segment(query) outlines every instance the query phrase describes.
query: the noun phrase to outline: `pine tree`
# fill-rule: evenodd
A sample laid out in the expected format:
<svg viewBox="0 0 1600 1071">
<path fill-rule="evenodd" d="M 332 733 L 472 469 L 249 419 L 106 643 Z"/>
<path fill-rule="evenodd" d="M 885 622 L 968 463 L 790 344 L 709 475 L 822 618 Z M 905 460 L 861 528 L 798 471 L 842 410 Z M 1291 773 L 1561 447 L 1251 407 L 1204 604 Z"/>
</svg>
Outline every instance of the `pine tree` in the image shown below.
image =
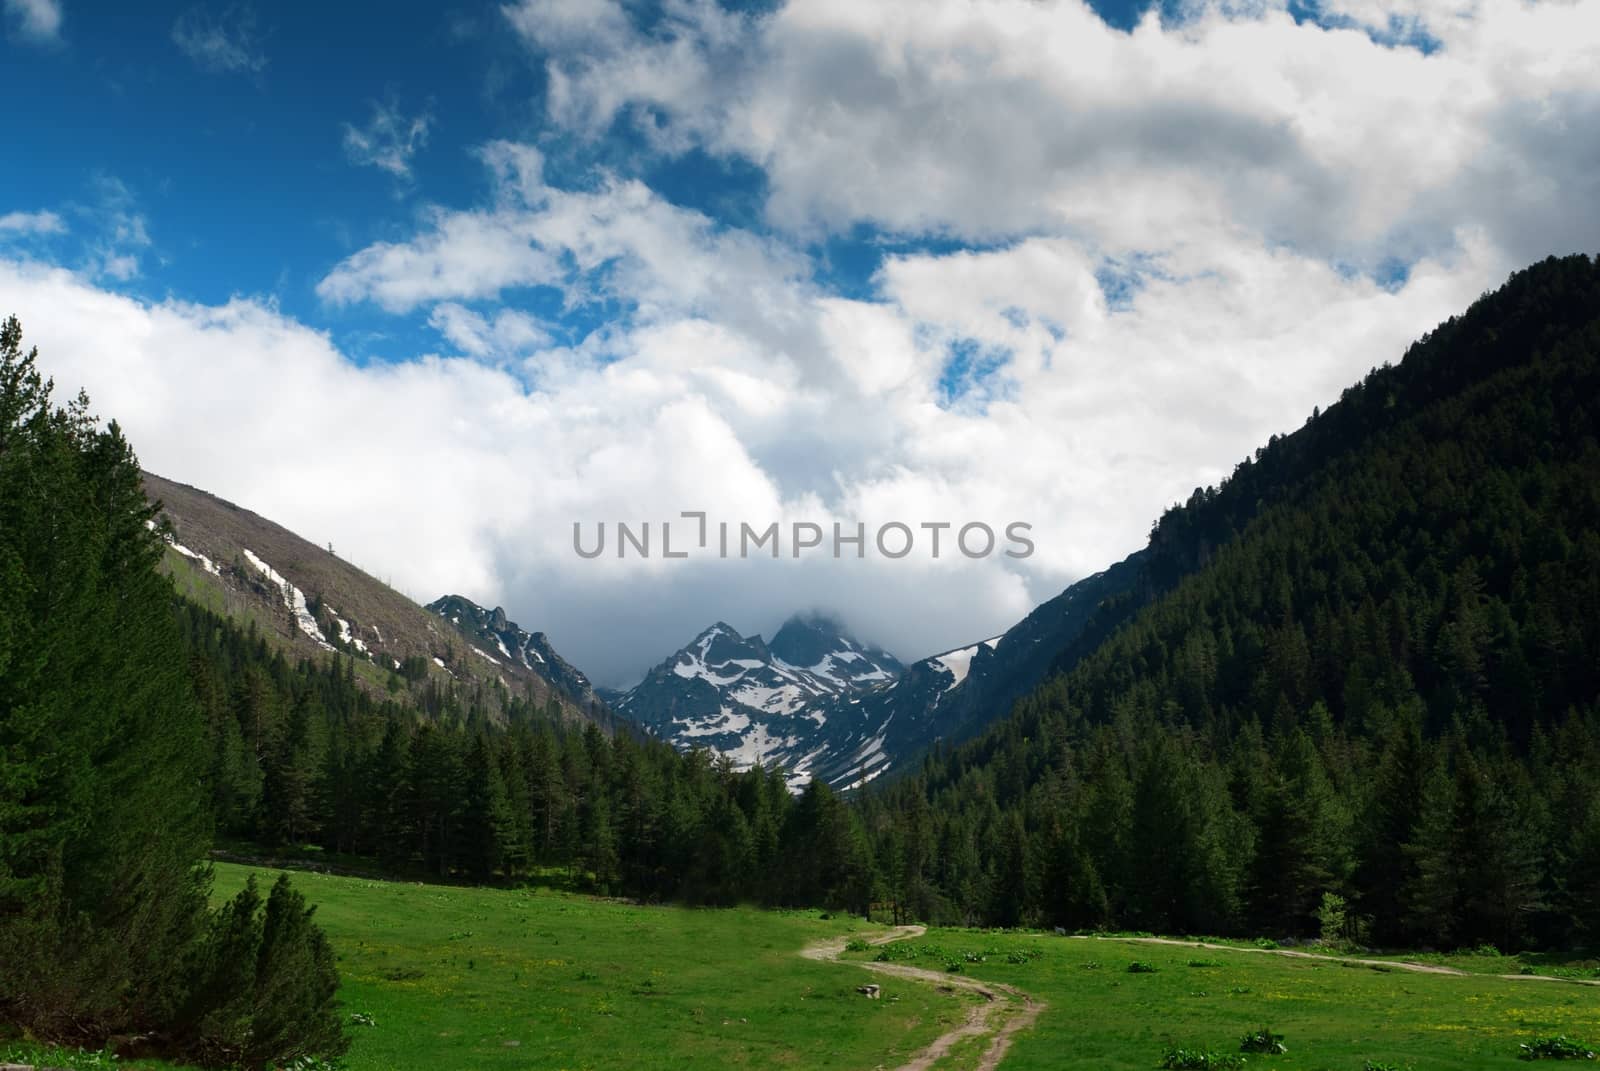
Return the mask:
<svg viewBox="0 0 1600 1071">
<path fill-rule="evenodd" d="M 480 733 L 474 737 L 468 752 L 465 770 L 465 792 L 462 822 L 465 841 L 465 863 L 468 874 L 477 882 L 489 882 L 515 851 L 516 827 L 503 777 L 486 737 Z"/>
<path fill-rule="evenodd" d="M 57 409 L 13 318 L 0 325 L 0 670 L 0 1016 L 28 1024 L 43 1035 L 90 1035 L 165 1014 L 175 999 L 182 948 L 195 931 L 203 904 L 205 876 L 194 868 L 209 835 L 204 728 L 188 682 L 167 581 L 155 570 L 164 546 L 147 525 L 156 515 L 143 496 L 138 464 L 115 423 L 101 430 L 82 396 Z"/>
</svg>

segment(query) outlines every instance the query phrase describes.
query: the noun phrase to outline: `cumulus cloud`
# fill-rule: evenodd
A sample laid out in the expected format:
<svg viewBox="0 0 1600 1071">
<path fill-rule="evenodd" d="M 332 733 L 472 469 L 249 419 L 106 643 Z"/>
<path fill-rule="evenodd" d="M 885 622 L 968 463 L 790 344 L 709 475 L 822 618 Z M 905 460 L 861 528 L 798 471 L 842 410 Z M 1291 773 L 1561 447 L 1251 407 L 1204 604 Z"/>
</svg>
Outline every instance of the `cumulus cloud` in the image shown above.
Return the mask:
<svg viewBox="0 0 1600 1071">
<path fill-rule="evenodd" d="M 1568 220 L 1570 202 L 1548 196 L 1551 189 L 1587 191 L 1595 180 L 1589 139 L 1570 134 L 1600 129 L 1600 41 L 1596 0 L 1526 4 L 1513 0 L 1347 0 L 1327 7 L 1338 28 L 1294 19 L 1276 3 L 1240 10 L 1199 2 L 1178 25 L 1150 13 L 1130 34 L 1108 27 L 1082 0 L 1009 0 L 866 5 L 843 0 L 792 0 L 768 18 L 733 17 L 712 2 L 679 1 L 649 34 L 607 15 L 592 33 L 576 33 L 550 14 L 551 0 L 528 0 L 507 15 L 550 72 L 549 118 L 578 131 L 602 130 L 619 116 L 638 115 L 659 146 L 697 145 L 753 161 L 767 174 L 769 219 L 798 234 L 868 223 L 899 233 L 955 235 L 983 242 L 1067 231 L 1114 255 L 1195 242 L 1237 229 L 1369 268 L 1384 257 L 1411 259 L 1447 249 L 1462 218 L 1485 227 L 1507 248 L 1526 248 L 1526 223 Z M 1426 29 L 1431 52 L 1375 34 L 1396 19 Z M 1580 249 L 1600 241 L 1594 213 L 1586 213 L 1568 244 Z M 1528 158 L 1526 144 L 1547 139 L 1572 144 L 1572 152 Z M 1516 181 L 1531 162 L 1540 182 Z"/>
<path fill-rule="evenodd" d="M 232 5 L 217 13 L 203 6 L 192 7 L 175 20 L 170 34 L 174 44 L 201 69 L 213 73 L 260 73 L 269 63 L 262 46 L 254 9 L 248 6 Z"/>
<path fill-rule="evenodd" d="M 60 42 L 63 19 L 63 9 L 59 0 L 5 0 L 4 7 L 15 34 L 25 40 L 38 44 L 51 44 Z"/>
<path fill-rule="evenodd" d="M 427 109 L 409 117 L 402 113 L 397 102 L 391 100 L 384 103 L 374 103 L 372 115 L 365 127 L 344 124 L 343 146 L 347 157 L 356 165 L 376 167 L 397 178 L 406 179 L 411 175 L 411 158 L 426 145 L 433 118 Z"/>
<path fill-rule="evenodd" d="M 656 153 L 698 150 L 754 165 L 764 177 L 766 226 L 734 227 L 619 172 L 558 181 L 534 144 L 498 139 L 477 150 L 490 184 L 481 202 L 422 207 L 413 233 L 359 249 L 331 267 L 316 289 L 328 307 L 368 305 L 430 325 L 412 361 L 357 365 L 324 335 L 260 302 L 144 304 L 106 291 L 90 276 L 0 261 L 0 280 L 61 383 L 84 382 L 101 410 L 122 417 L 149 467 L 248 504 L 319 542 L 331 540 L 423 600 L 449 590 L 503 605 L 605 683 L 624 683 L 714 619 L 768 631 L 794 610 L 829 608 L 906 659 L 996 634 L 1071 581 L 1136 549 L 1161 508 L 1225 476 L 1237 461 L 1534 257 L 1600 246 L 1600 43 L 1592 32 L 1600 0 L 1524 4 L 1510 0 L 1345 0 L 1319 24 L 1291 19 L 1280 4 L 1198 1 L 1120 33 L 1076 0 L 932 0 L 916 5 L 794 0 L 768 15 L 733 14 L 706 0 L 670 0 L 647 27 L 623 3 L 526 0 L 501 11 L 546 72 L 548 118 L 580 141 L 630 123 Z M 932 557 L 925 542 L 907 559 L 579 560 L 571 525 L 672 520 L 686 509 L 735 523 L 1032 522 L 1036 553 L 1029 559 Z M 866 233 L 895 243 L 866 286 L 842 295 L 818 266 L 815 238 Z M 414 147 L 403 115 L 393 129 L 400 176 Z"/>
<path fill-rule="evenodd" d="M 1243 245 L 1202 272 L 1174 257 L 1121 307 L 1112 308 L 1095 280 L 1095 262 L 1063 240 L 1035 239 L 985 253 L 903 255 L 884 267 L 875 300 L 847 300 L 822 292 L 781 258 L 754 257 L 750 286 L 724 293 L 726 242 L 760 244 L 622 186 L 582 194 L 542 187 L 534 206 L 515 202 L 548 259 L 608 266 L 556 285 L 641 296 L 650 313 L 563 348 L 534 338 L 539 325 L 512 310 L 435 300 L 429 318 L 462 359 L 424 357 L 400 365 L 356 366 L 320 334 L 252 301 L 213 307 L 138 304 L 65 273 L 13 266 L 1 277 L 62 383 L 86 382 L 100 410 L 123 419 L 148 466 L 244 502 L 317 540 L 358 549 L 360 563 L 424 600 L 449 589 L 507 607 L 603 681 L 622 684 L 716 617 L 748 630 L 770 630 L 794 610 L 825 606 L 908 658 L 998 632 L 1068 582 L 1134 549 L 1160 507 L 1219 477 L 1270 433 L 1281 432 L 1489 284 L 1501 265 L 1470 237 L 1455 261 L 1416 265 L 1405 285 L 1390 290 L 1285 250 Z M 931 558 L 926 543 L 904 561 L 764 558 L 747 561 L 578 560 L 571 547 L 571 525 L 672 520 L 683 510 L 706 510 L 714 521 L 841 523 L 1031 521 L 1038 552 L 1029 560 Z M 978 407 L 950 403 L 939 387 L 957 338 L 1004 352 L 1010 391 Z M 327 479 L 330 456 L 360 479 Z M 418 243 L 431 250 L 444 238 L 430 231 Z"/>
<path fill-rule="evenodd" d="M 27 212 L 23 211 L 13 211 L 0 216 L 0 235 L 41 235 L 66 233 L 66 225 L 59 215 L 50 211 Z"/>
<path fill-rule="evenodd" d="M 549 345 L 552 338 L 536 318 L 513 309 L 501 308 L 486 315 L 452 302 L 444 302 L 433 307 L 428 323 L 459 350 L 461 354 L 477 358 L 491 358 L 524 355 Z"/>
</svg>

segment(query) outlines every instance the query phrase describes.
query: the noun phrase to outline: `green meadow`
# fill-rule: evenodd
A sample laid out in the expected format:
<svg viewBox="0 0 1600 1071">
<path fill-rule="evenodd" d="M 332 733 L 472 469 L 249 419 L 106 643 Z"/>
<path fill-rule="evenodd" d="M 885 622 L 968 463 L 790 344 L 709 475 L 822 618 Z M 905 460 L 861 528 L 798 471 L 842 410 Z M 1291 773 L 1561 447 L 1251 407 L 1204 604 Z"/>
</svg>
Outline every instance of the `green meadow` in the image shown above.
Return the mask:
<svg viewBox="0 0 1600 1071">
<path fill-rule="evenodd" d="M 1283 1036 L 1286 1054 L 1246 1056 L 1246 1068 L 1310 1071 L 1363 1071 L 1367 1066 L 1432 1071 L 1521 1067 L 1519 1043 L 1561 1033 L 1593 1043 L 1600 1039 L 1600 988 L 1560 980 L 1418 973 L 1395 966 L 1294 958 L 1249 950 L 994 931 L 930 930 L 923 938 L 842 958 L 860 961 L 885 956 L 895 961 L 944 971 L 953 965 L 966 976 L 1013 985 L 1050 1004 L 1032 1031 L 1019 1035 L 1002 1065 L 1005 1071 L 1080 1069 L 1144 1071 L 1160 1067 L 1168 1049 L 1238 1055 L 1242 1036 L 1264 1027 Z"/>
<path fill-rule="evenodd" d="M 1519 1043 L 1554 1034 L 1600 1041 L 1600 988 L 1559 980 L 1420 973 L 1389 965 L 1292 958 L 1255 951 L 1023 932 L 938 929 L 892 945 L 845 951 L 841 962 L 814 962 L 796 954 L 813 942 L 880 935 L 887 927 L 821 913 L 644 906 L 544 889 L 489 889 L 388 882 L 296 872 L 293 880 L 313 904 L 340 957 L 343 1013 L 353 1019 L 349 1071 L 492 1071 L 690 1068 L 894 1069 L 967 1017 L 974 997 L 851 966 L 874 958 L 1016 987 L 1048 1005 L 1033 1028 L 1017 1034 L 1002 1071 L 1152 1071 L 1172 1048 L 1237 1055 L 1242 1035 L 1264 1026 L 1285 1037 L 1286 1054 L 1247 1056 L 1247 1068 L 1346 1071 L 1387 1068 L 1421 1071 L 1519 1067 Z M 252 872 L 265 887 L 276 872 L 217 863 L 215 899 L 232 896 Z M 941 1071 L 977 1068 L 989 1041 L 968 1038 L 934 1066 Z M 866 1000 L 855 990 L 869 980 L 883 986 L 883 1000 Z M 125 1069 L 167 1066 L 129 1060 Z"/>
<path fill-rule="evenodd" d="M 409 884 L 296 873 L 292 879 L 312 903 L 339 956 L 345 1012 L 370 1017 L 373 1026 L 354 1026 L 348 1064 L 352 1071 L 505 1071 L 529 1069 L 748 1068 L 857 1069 L 896 1065 L 963 1016 L 964 1006 L 927 988 L 895 983 L 877 1002 L 856 994 L 864 973 L 847 966 L 804 960 L 795 953 L 812 942 L 880 927 L 819 913 L 639 906 L 541 889 L 505 890 Z M 231 896 L 253 869 L 218 863 L 215 897 Z M 275 877 L 270 871 L 254 871 L 263 886 Z"/>
</svg>

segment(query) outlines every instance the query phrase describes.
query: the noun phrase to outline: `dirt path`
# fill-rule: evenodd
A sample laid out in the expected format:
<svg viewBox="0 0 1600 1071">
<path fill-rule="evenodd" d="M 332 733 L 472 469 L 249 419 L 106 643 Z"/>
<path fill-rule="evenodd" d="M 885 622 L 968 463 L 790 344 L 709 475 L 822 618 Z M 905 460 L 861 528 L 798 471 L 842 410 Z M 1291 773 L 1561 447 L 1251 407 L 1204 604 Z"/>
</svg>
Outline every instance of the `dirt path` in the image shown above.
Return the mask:
<svg viewBox="0 0 1600 1071">
<path fill-rule="evenodd" d="M 1416 962 L 1352 957 L 1325 953 L 1315 953 L 1289 949 L 1266 949 L 1157 937 L 1098 937 L 1092 939 L 1125 943 L 1154 944 L 1234 952 L 1263 954 L 1294 958 L 1356 964 L 1379 968 L 1449 976 L 1492 978 L 1519 981 L 1567 982 L 1587 986 L 1600 986 L 1600 980 L 1555 977 L 1547 975 L 1493 974 L 1466 971 L 1442 965 Z M 1076 935 L 1078 939 L 1091 939 L 1085 935 Z"/>
<path fill-rule="evenodd" d="M 959 989 L 977 994 L 983 1002 L 971 1007 L 963 1023 L 946 1032 L 894 1071 L 928 1071 L 964 1039 L 994 1035 L 976 1067 L 978 1071 L 995 1071 L 1017 1033 L 1033 1024 L 1046 1005 L 1014 987 L 982 982 L 955 974 L 934 971 L 902 964 L 869 961 L 854 964 L 869 971 L 929 984 L 949 994 Z M 850 938 L 840 937 L 811 945 L 801 951 L 801 956 L 820 961 L 836 961 Z M 927 929 L 920 925 L 904 925 L 869 941 L 873 946 L 922 936 Z"/>
</svg>

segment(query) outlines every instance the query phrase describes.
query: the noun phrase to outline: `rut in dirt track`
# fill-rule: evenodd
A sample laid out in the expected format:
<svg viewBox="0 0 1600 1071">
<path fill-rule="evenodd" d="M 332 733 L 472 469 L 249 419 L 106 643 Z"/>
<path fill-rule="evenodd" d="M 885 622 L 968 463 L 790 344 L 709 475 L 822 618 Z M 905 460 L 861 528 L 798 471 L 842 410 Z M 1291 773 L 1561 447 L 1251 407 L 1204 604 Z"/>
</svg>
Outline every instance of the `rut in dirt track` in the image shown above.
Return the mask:
<svg viewBox="0 0 1600 1071">
<path fill-rule="evenodd" d="M 889 962 L 861 962 L 856 965 L 872 972 L 926 983 L 948 992 L 958 989 L 976 993 L 983 1002 L 973 1006 L 962 1023 L 939 1037 L 894 1071 L 928 1071 L 958 1043 L 969 1038 L 993 1036 L 977 1065 L 977 1071 L 995 1071 L 1017 1033 L 1032 1025 L 1046 1005 L 1012 986 L 981 982 L 965 977 Z M 823 961 L 836 961 L 849 939 L 842 937 L 808 946 L 799 953 L 806 958 Z M 868 942 L 875 946 L 922 936 L 927 928 L 919 925 L 904 925 Z"/>
</svg>

